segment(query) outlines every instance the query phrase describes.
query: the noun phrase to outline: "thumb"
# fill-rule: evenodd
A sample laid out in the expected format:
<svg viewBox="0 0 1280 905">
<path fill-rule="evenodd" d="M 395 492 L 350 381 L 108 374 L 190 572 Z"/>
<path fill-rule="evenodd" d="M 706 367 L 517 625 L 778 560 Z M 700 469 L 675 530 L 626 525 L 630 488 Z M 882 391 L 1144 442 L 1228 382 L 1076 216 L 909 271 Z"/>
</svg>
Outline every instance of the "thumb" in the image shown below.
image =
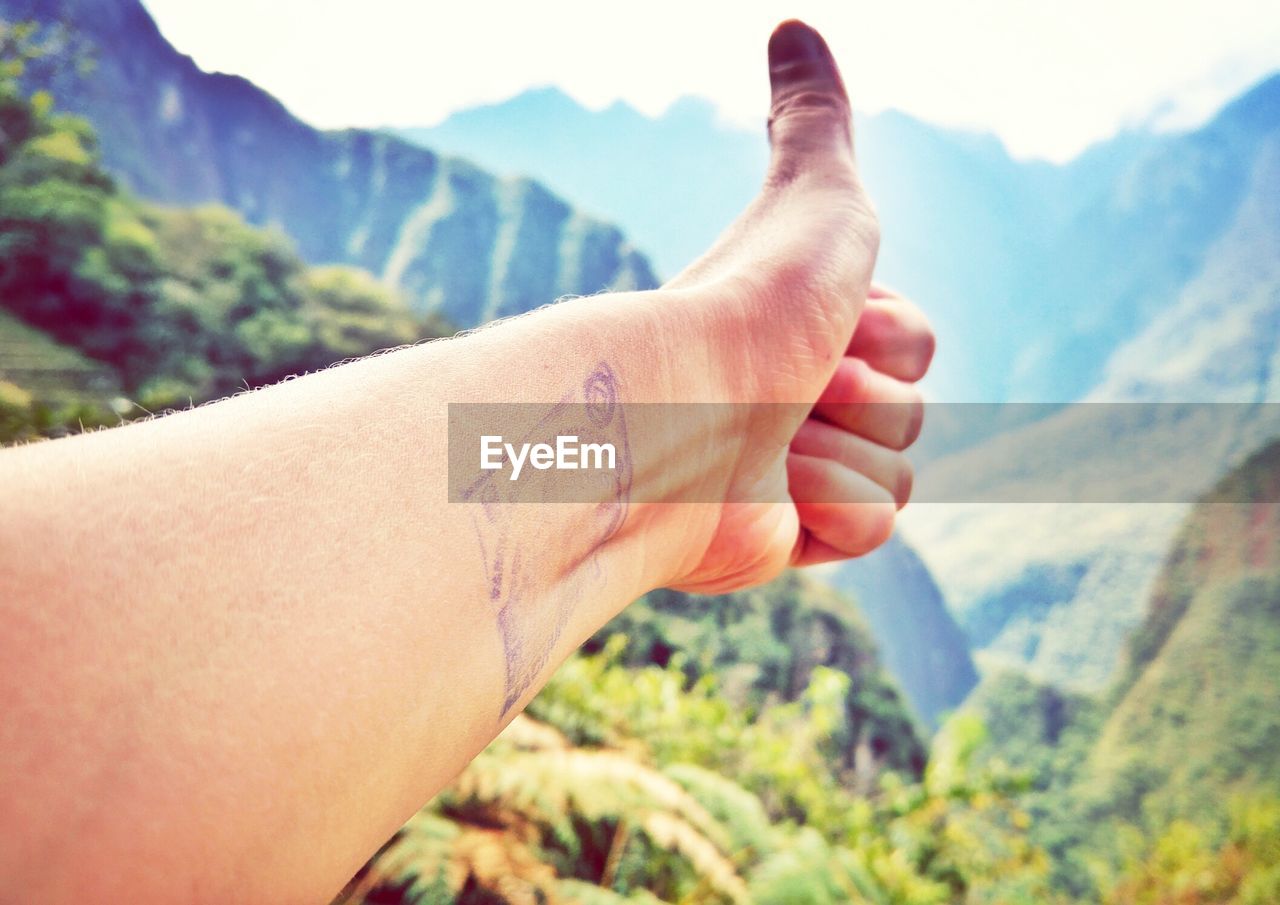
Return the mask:
<svg viewBox="0 0 1280 905">
<path fill-rule="evenodd" d="M 776 27 L 769 41 L 769 68 L 772 91 L 769 131 L 772 154 L 770 175 L 773 182 L 789 182 L 803 170 L 833 164 L 852 165 L 852 130 L 850 104 L 837 66 L 823 38 L 812 28 L 797 20 L 789 20 Z"/>
</svg>

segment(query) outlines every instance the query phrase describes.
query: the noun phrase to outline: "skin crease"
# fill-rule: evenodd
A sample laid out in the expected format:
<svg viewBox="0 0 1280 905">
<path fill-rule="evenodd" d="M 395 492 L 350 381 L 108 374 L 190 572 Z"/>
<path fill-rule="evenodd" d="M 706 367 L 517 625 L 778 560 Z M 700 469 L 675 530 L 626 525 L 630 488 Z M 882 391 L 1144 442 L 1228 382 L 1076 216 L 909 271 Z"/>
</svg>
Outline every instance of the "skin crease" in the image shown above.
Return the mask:
<svg viewBox="0 0 1280 905">
<path fill-rule="evenodd" d="M 0 452 L 0 616 L 6 625 L 0 644 L 0 876 L 27 901 L 325 902 L 373 851 L 484 747 L 580 643 L 639 595 L 658 586 L 721 592 L 769 581 L 785 567 L 863 554 L 885 540 L 910 490 L 910 470 L 900 452 L 919 430 L 920 397 L 911 385 L 928 369 L 934 337 L 918 308 L 871 283 L 879 229 L 854 165 L 848 99 L 827 47 L 811 28 L 789 21 L 770 40 L 772 164 L 760 196 L 704 257 L 660 290 L 570 301 L 462 338 L 389 353 L 156 421 Z M 744 424 L 700 423 L 699 455 L 679 464 L 685 481 L 727 488 L 736 504 L 635 502 L 602 534 L 596 505 L 510 505 L 502 509 L 502 537 L 524 554 L 518 596 L 500 602 L 520 615 L 520 693 L 510 701 L 513 645 L 499 632 L 476 530 L 477 504 L 447 504 L 447 402 L 555 402 L 589 384 L 596 361 L 607 368 L 622 401 L 816 402 L 810 418 L 788 406 Z M 632 432 L 634 499 L 661 499 L 653 468 L 664 452 Z"/>
</svg>

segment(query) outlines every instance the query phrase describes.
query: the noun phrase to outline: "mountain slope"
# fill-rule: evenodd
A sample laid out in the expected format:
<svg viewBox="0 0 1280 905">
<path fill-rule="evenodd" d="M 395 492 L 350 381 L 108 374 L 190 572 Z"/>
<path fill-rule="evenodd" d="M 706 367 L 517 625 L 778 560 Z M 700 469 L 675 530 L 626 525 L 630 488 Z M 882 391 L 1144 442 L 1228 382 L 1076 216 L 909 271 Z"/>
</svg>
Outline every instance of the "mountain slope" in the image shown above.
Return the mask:
<svg viewBox="0 0 1280 905">
<path fill-rule="evenodd" d="M 941 592 L 916 552 L 897 535 L 881 548 L 867 556 L 818 571 L 817 577 L 856 600 L 859 610 L 870 629 L 888 672 L 896 679 L 912 708 L 926 726 L 936 727 L 944 715 L 958 706 L 975 686 L 978 679 L 965 636 L 948 611 Z"/>
<path fill-rule="evenodd" d="M 438 312 L 457 326 L 470 326 L 545 304 L 564 294 L 585 294 L 608 288 L 646 288 L 656 282 L 647 262 L 614 227 L 582 215 L 541 186 L 528 180 L 499 180 L 468 163 L 438 155 L 388 136 L 360 130 L 320 132 L 295 119 L 279 102 L 241 77 L 204 73 L 167 43 L 138 0 L 0 0 L 0 17 L 67 25 L 75 46 L 95 61 L 91 72 L 85 72 L 66 54 L 32 70 L 31 85 L 50 88 L 61 107 L 84 115 L 98 128 L 106 166 L 142 196 L 167 203 L 186 204 L 217 201 L 240 211 L 251 223 L 278 225 L 295 240 L 307 261 L 353 263 L 401 287 L 418 313 Z"/>
<path fill-rule="evenodd" d="M 712 674 L 735 706 L 756 710 L 769 701 L 798 699 L 820 666 L 842 673 L 851 679 L 844 703 L 848 731 L 836 740 L 836 769 L 857 773 L 864 782 L 883 767 L 917 775 L 923 767 L 926 754 L 905 701 L 884 668 L 858 606 L 805 571 L 790 571 L 768 585 L 716 597 L 706 597 L 665 589 L 652 592 L 620 613 L 585 646 L 588 652 L 602 649 L 611 635 L 622 634 L 629 640 L 621 659 L 631 666 L 666 665 L 678 659 L 690 679 Z"/>
<path fill-rule="evenodd" d="M 940 338 L 939 353 L 927 385 L 942 400 L 1075 400 L 1101 381 L 1113 350 L 1138 336 L 1206 265 L 1206 259 L 1257 189 L 1250 175 L 1279 118 L 1280 77 L 1272 77 L 1225 108 L 1209 124 L 1185 135 L 1127 132 L 1092 148 L 1067 165 L 1014 161 L 995 138 L 937 128 L 897 112 L 857 117 L 859 167 L 883 221 L 879 278 L 919 300 L 934 319 Z M 541 89 L 497 104 L 456 113 L 434 128 L 400 130 L 405 136 L 471 157 L 503 172 L 527 174 L 547 181 L 576 202 L 623 224 L 655 252 L 663 273 L 671 275 L 711 242 L 755 193 L 767 159 L 763 132 L 726 127 L 705 102 L 687 98 L 654 119 L 621 104 L 593 113 L 553 89 Z"/>
<path fill-rule="evenodd" d="M 921 553 L 977 653 L 980 665 L 1023 668 L 1039 679 L 1081 691 L 1100 691 L 1112 681 L 1127 637 L 1143 618 L 1143 607 L 1166 552 L 1192 500 L 1264 442 L 1280 434 L 1278 407 L 1078 404 L 959 452 L 922 465 L 916 482 L 920 500 L 957 500 L 911 506 L 901 516 L 903 535 Z"/>
<path fill-rule="evenodd" d="M 1197 840 L 1214 847 L 1241 804 L 1271 806 L 1280 782 L 1280 622 L 1280 503 L 1280 441 L 1273 441 L 1234 469 L 1185 513 L 1143 600 L 1143 615 L 1127 643 L 1118 680 L 1101 695 L 1077 695 L 1012 672 L 987 677 L 965 705 L 989 727 L 990 746 L 983 755 L 1028 773 L 1033 788 L 1025 803 L 1033 817 L 1030 833 L 1054 858 L 1055 884 L 1086 901 L 1098 900 L 1093 884 L 1134 850 L 1133 826 L 1159 841 L 1161 858 L 1177 857 L 1168 846 Z M 1231 857 L 1238 872 L 1245 853 L 1237 849 Z M 1224 896 L 1212 901 L 1242 901 Z M 1197 835 L 1185 835 L 1194 823 Z"/>
<path fill-rule="evenodd" d="M 530 90 L 504 102 L 460 111 L 436 126 L 396 130 L 405 138 L 420 145 L 463 156 L 499 173 L 534 176 L 585 209 L 614 220 L 625 217 L 629 234 L 652 255 L 662 275 L 671 277 L 703 251 L 757 191 L 768 156 L 763 135 L 721 125 L 710 103 L 686 97 L 657 118 L 647 117 L 621 101 L 599 112 L 590 111 L 554 87 Z"/>
<path fill-rule="evenodd" d="M 1280 714 L 1274 704 L 1280 697 L 1280 505 L 1274 502 L 1238 503 L 1243 488 L 1257 500 L 1280 499 L 1280 443 L 1274 443 L 1250 458 L 1195 507 L 1181 529 L 1159 577 L 1148 615 L 1133 640 L 1116 704 L 1103 727 L 1091 766 L 1124 817 L 1158 821 L 1215 810 L 1228 792 L 1280 787 Z"/>
<path fill-rule="evenodd" d="M 1172 304 L 1164 308 L 1140 334 L 1112 354 L 1104 380 L 1090 397 L 1103 400 L 1171 399 L 1222 402 L 1280 401 L 1280 352 L 1276 346 L 1280 331 L 1280 194 L 1280 133 L 1278 129 L 1259 145 L 1240 205 L 1227 229 L 1206 253 L 1204 266 Z"/>
<path fill-rule="evenodd" d="M 1187 505 L 1161 503 L 1151 507 L 1134 504 L 1042 504 L 1036 507 L 993 504 L 918 508 L 905 514 L 906 534 L 923 553 L 974 644 L 990 660 L 1028 666 L 1037 677 L 1085 690 L 1100 690 L 1113 675 L 1126 637 L 1143 617 L 1142 606 Z M 1115 350 L 1105 368 L 1106 378 L 1088 398 L 1092 402 L 1280 402 L 1280 228 L 1280 130 L 1273 126 L 1249 142 L 1251 156 L 1229 224 L 1199 256 L 1203 266 L 1134 339 Z M 1114 463 L 1117 481 L 1155 481 L 1153 500 L 1167 493 L 1189 501 L 1268 437 L 1258 424 L 1220 425 L 1201 437 L 1160 424 L 1160 406 L 1133 406 L 1129 423 L 1117 409 L 1114 430 L 1100 434 L 1108 421 L 1078 406 L 922 469 L 918 487 L 926 493 L 930 482 L 956 490 L 988 474 L 991 461 L 1023 462 L 1024 471 L 1047 483 L 1070 469 L 1079 447 L 1107 448 L 1123 442 L 1128 452 Z M 1271 81 L 1239 103 L 1260 117 L 1249 98 L 1280 91 L 1280 81 Z M 999 498 L 992 488 L 974 488 L 973 499 Z M 1219 120 L 1253 119 L 1229 110 Z"/>
</svg>

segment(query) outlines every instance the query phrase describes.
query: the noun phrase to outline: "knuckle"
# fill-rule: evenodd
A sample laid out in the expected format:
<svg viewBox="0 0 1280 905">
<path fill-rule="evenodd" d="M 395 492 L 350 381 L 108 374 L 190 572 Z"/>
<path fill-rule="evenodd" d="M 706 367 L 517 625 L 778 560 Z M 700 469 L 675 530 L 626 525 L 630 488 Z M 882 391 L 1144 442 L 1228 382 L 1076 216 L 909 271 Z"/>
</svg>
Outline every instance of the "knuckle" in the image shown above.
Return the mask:
<svg viewBox="0 0 1280 905">
<path fill-rule="evenodd" d="M 839 397 L 838 401 L 846 403 L 862 402 L 866 400 L 869 394 L 873 372 L 869 364 L 860 358 L 847 357 L 843 359 L 840 370 L 842 377 L 842 385 L 839 389 Z"/>
<path fill-rule="evenodd" d="M 923 378 L 930 367 L 936 351 L 937 339 L 931 325 L 926 321 L 919 339 L 919 349 L 917 355 L 916 380 Z"/>
<path fill-rule="evenodd" d="M 897 410 L 897 418 L 901 427 L 901 432 L 894 440 L 890 447 L 900 453 L 910 447 L 919 438 L 923 425 L 925 409 L 922 395 L 912 387 L 908 398 L 896 404 Z"/>
<path fill-rule="evenodd" d="M 810 87 L 802 88 L 784 93 L 773 102 L 768 121 L 770 129 L 774 128 L 781 120 L 800 113 L 817 112 L 824 116 L 835 116 L 846 118 L 850 115 L 850 106 L 846 99 L 828 90 Z"/>
<path fill-rule="evenodd" d="M 881 225 L 879 215 L 872 201 L 858 182 L 854 191 L 851 221 L 854 237 L 867 251 L 872 261 L 877 257 L 881 239 Z"/>
<path fill-rule="evenodd" d="M 895 482 L 894 498 L 898 509 L 903 508 L 910 499 L 914 484 L 914 467 L 905 456 L 899 455 L 898 467 Z"/>
<path fill-rule="evenodd" d="M 913 382 L 923 378 L 927 372 L 936 353 L 937 339 L 932 323 L 920 308 L 906 299 L 900 299 L 902 322 L 909 327 L 907 334 L 910 339 L 910 345 L 911 375 L 909 379 Z"/>
<path fill-rule="evenodd" d="M 905 436 L 903 450 L 914 444 L 919 437 L 923 427 L 925 412 L 924 400 L 920 394 L 916 392 L 915 399 L 909 404 L 910 416 Z"/>
</svg>

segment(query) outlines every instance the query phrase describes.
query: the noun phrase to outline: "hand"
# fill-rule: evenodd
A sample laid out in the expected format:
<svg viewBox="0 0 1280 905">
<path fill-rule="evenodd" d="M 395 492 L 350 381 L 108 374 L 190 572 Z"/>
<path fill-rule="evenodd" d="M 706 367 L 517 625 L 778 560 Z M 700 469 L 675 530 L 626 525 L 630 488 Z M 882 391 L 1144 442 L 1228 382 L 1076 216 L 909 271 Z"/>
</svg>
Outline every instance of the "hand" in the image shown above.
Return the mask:
<svg viewBox="0 0 1280 905">
<path fill-rule="evenodd" d="M 730 500 L 721 507 L 707 545 L 683 565 L 671 584 L 686 590 L 721 592 L 769 581 L 788 565 L 805 565 L 865 554 L 889 538 L 896 512 L 908 498 L 913 474 L 903 452 L 919 435 L 923 400 L 913 384 L 925 374 L 933 354 L 934 338 L 925 316 L 905 299 L 870 283 L 879 241 L 878 221 L 859 180 L 853 154 L 850 106 L 839 72 L 822 38 L 808 26 L 792 20 L 777 28 L 768 47 L 773 100 L 769 123 L 772 157 L 763 191 L 714 247 L 667 286 L 712 326 L 718 342 L 731 344 L 738 366 L 726 369 L 724 396 L 735 401 L 815 403 L 807 419 L 782 406 L 770 423 L 756 424 L 740 448 Z"/>
</svg>

